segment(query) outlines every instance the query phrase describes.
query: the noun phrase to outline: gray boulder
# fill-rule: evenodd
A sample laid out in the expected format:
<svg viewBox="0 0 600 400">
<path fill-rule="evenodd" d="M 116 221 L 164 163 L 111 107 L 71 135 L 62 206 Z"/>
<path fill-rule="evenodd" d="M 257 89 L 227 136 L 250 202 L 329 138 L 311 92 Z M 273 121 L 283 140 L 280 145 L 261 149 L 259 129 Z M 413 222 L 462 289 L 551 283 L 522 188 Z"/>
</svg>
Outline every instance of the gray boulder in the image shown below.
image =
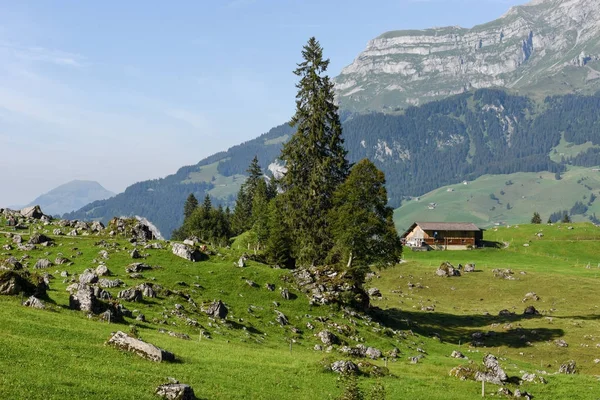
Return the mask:
<svg viewBox="0 0 600 400">
<path fill-rule="evenodd" d="M 36 206 L 32 206 L 24 208 L 20 211 L 20 213 L 23 217 L 37 219 L 41 219 L 44 215 L 39 205 L 34 205 Z"/>
<path fill-rule="evenodd" d="M 142 258 L 142 256 L 137 249 L 138 248 L 135 248 L 131 251 L 130 256 L 133 259 L 138 259 Z"/>
<path fill-rule="evenodd" d="M 95 274 L 99 276 L 105 276 L 110 275 L 110 272 L 106 265 L 102 264 L 95 269 Z"/>
<path fill-rule="evenodd" d="M 148 265 L 141 263 L 133 263 L 126 267 L 125 272 L 128 273 L 138 273 L 143 272 L 143 271 L 152 269 L 152 267 Z"/>
<path fill-rule="evenodd" d="M 76 285 L 76 289 L 75 294 L 71 294 L 69 300 L 69 306 L 71 309 L 84 311 L 89 312 L 95 312 L 98 308 L 98 301 L 95 295 L 92 287 L 86 284 L 81 283 Z"/>
<path fill-rule="evenodd" d="M 381 357 L 382 353 L 379 349 L 371 347 L 368 347 L 365 352 L 365 356 L 374 360 L 375 360 Z"/>
<path fill-rule="evenodd" d="M 34 269 L 43 269 L 51 267 L 53 264 L 47 259 L 39 259 L 34 266 Z"/>
<path fill-rule="evenodd" d="M 173 254 L 177 256 L 192 262 L 201 261 L 202 253 L 196 249 L 185 244 L 179 243 L 172 243 L 172 250 Z"/>
<path fill-rule="evenodd" d="M 211 316 L 214 318 L 225 319 L 228 313 L 228 310 L 221 300 L 219 300 L 211 303 L 204 311 L 207 315 Z"/>
<path fill-rule="evenodd" d="M 119 287 L 124 285 L 124 282 L 119 279 L 111 280 L 104 278 L 98 280 L 98 285 L 103 288 L 112 288 Z"/>
<path fill-rule="evenodd" d="M 41 244 L 47 242 L 51 242 L 51 239 L 45 235 L 36 233 L 36 234 L 31 235 L 30 240 L 29 238 L 28 244 L 32 244 L 36 245 L 37 244 Z"/>
<path fill-rule="evenodd" d="M 338 344 L 340 342 L 338 337 L 334 334 L 326 330 L 325 330 L 318 333 L 317 332 L 317 337 L 321 340 L 323 344 L 328 345 Z"/>
<path fill-rule="evenodd" d="M 290 294 L 288 289 L 286 288 L 285 288 L 281 290 L 281 296 L 286 300 L 290 300 Z"/>
<path fill-rule="evenodd" d="M 160 397 L 164 399 L 171 400 L 197 400 L 193 390 L 190 386 L 186 384 L 174 383 L 169 383 L 158 386 L 155 393 Z"/>
<path fill-rule="evenodd" d="M 131 302 L 137 302 L 141 301 L 143 297 L 142 292 L 142 291 L 137 288 L 131 288 L 120 291 L 118 294 L 118 298 Z"/>
<path fill-rule="evenodd" d="M 247 258 L 245 256 L 241 256 L 238 261 L 237 264 L 238 267 L 242 268 L 246 267 L 246 262 Z"/>
<path fill-rule="evenodd" d="M 339 360 L 341 361 L 336 361 L 331 364 L 331 370 L 334 372 L 341 374 L 350 374 L 357 373 L 358 371 L 358 366 L 351 361 L 347 360 Z"/>
<path fill-rule="evenodd" d="M 507 375 L 500 366 L 498 360 L 495 356 L 491 354 L 487 354 L 483 359 L 483 363 L 486 368 L 486 372 L 477 372 L 475 375 L 475 380 L 479 381 L 483 381 L 495 384 L 500 385 L 504 384 L 508 379 Z"/>
<path fill-rule="evenodd" d="M 470 273 L 475 271 L 475 264 L 471 263 L 467 263 L 469 264 L 466 264 L 463 271 L 466 273 Z"/>
<path fill-rule="evenodd" d="M 39 309 L 43 309 L 46 307 L 45 306 L 42 301 L 35 297 L 36 296 L 31 296 L 24 302 L 23 303 L 24 306 Z"/>
<path fill-rule="evenodd" d="M 170 361 L 175 361 L 175 357 L 174 354 L 159 348 L 151 344 L 129 336 L 125 333 L 121 331 L 117 331 L 108 341 L 107 344 L 115 347 L 121 350 L 132 352 L 142 357 L 155 362 Z"/>
<path fill-rule="evenodd" d="M 88 284 L 95 283 L 98 281 L 98 277 L 94 271 L 94 270 L 90 269 L 86 269 L 79 277 L 79 282 L 83 284 Z"/>
<path fill-rule="evenodd" d="M 153 298 L 157 297 L 156 293 L 153 288 L 153 285 L 148 283 L 143 283 L 137 286 L 138 289 L 141 290 L 143 297 Z"/>
<path fill-rule="evenodd" d="M 561 365 L 559 368 L 559 373 L 564 374 L 575 374 L 577 369 L 576 366 L 576 362 L 573 360 L 571 360 L 566 363 Z"/>
<path fill-rule="evenodd" d="M 442 277 L 449 277 L 460 276 L 460 271 L 454 267 L 451 263 L 446 261 L 441 264 L 436 271 L 436 275 Z"/>
<path fill-rule="evenodd" d="M 382 297 L 382 295 L 379 289 L 374 287 L 368 289 L 368 293 L 369 297 Z"/>
<path fill-rule="evenodd" d="M 276 315 L 277 313 L 276 321 L 282 326 L 288 325 L 289 323 L 289 321 L 287 317 L 281 312 L 277 310 L 275 310 Z"/>
</svg>

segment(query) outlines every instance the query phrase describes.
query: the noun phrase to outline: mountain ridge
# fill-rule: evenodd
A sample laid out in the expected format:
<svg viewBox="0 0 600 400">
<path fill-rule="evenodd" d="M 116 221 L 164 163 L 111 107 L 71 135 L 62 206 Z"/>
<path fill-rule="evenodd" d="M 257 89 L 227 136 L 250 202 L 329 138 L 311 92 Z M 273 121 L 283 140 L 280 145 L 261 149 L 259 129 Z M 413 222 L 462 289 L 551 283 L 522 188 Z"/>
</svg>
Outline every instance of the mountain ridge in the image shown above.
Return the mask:
<svg viewBox="0 0 600 400">
<path fill-rule="evenodd" d="M 549 94 L 592 93 L 600 88 L 600 12 L 592 0 L 545 0 L 514 7 L 496 20 L 470 28 L 446 27 L 417 30 L 386 32 L 369 42 L 365 50 L 335 78 L 337 98 L 341 108 L 355 112 L 381 111 L 390 112 L 476 89 L 498 87 L 541 98 Z"/>
</svg>

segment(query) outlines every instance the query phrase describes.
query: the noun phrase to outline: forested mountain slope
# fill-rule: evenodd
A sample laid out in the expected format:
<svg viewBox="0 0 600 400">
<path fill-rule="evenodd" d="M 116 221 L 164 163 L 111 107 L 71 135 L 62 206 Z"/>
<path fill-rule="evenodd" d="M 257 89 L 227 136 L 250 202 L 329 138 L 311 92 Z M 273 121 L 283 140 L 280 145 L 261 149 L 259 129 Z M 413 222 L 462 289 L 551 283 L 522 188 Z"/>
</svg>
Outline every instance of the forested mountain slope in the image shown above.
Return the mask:
<svg viewBox="0 0 600 400">
<path fill-rule="evenodd" d="M 483 89 L 415 107 L 410 107 L 398 116 L 379 113 L 348 115 L 343 125 L 345 144 L 352 162 L 368 157 L 385 172 L 390 205 L 398 207 L 403 198 L 421 195 L 442 186 L 476 178 L 485 174 L 549 171 L 554 173 L 564 171 L 567 163 L 588 166 L 600 164 L 600 95 L 585 96 L 573 95 L 551 97 L 539 102 L 499 90 Z M 167 235 L 181 224 L 183 204 L 188 194 L 193 193 L 200 199 L 208 192 L 217 203 L 231 205 L 251 159 L 257 155 L 264 170 L 276 161 L 282 145 L 294 131 L 287 125 L 282 125 L 257 138 L 205 159 L 193 166 L 183 167 L 175 174 L 165 178 L 138 183 L 112 199 L 95 202 L 74 213 L 68 214 L 68 218 L 108 220 L 115 215 L 143 215 L 157 225 L 163 234 Z M 585 150 L 562 157 L 554 150 L 560 145 L 576 144 Z"/>
</svg>

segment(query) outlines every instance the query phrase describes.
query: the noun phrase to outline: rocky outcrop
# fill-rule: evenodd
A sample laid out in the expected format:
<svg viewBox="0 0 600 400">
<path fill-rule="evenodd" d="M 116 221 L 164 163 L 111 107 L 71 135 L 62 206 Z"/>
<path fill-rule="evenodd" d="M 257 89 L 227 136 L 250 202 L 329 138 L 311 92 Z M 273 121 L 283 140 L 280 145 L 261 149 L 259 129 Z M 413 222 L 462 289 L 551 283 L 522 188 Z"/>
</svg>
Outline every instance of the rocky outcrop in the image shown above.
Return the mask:
<svg viewBox="0 0 600 400">
<path fill-rule="evenodd" d="M 204 312 L 208 315 L 214 318 L 223 319 L 225 319 L 227 315 L 229 310 L 221 300 L 218 300 L 213 302 L 209 304 L 207 308 L 204 309 Z"/>
<path fill-rule="evenodd" d="M 179 243 L 173 243 L 172 247 L 172 251 L 174 255 L 193 262 L 200 261 L 202 257 L 202 253 L 198 250 L 185 244 Z"/>
<path fill-rule="evenodd" d="M 175 361 L 175 357 L 173 353 L 167 351 L 159 348 L 151 344 L 129 336 L 122 331 L 118 331 L 108 340 L 107 344 L 115 347 L 121 350 L 132 352 L 142 357 L 155 362 L 170 361 Z"/>
<path fill-rule="evenodd" d="M 484 358 L 483 363 L 486 369 L 486 372 L 477 372 L 475 375 L 475 379 L 478 381 L 483 381 L 495 384 L 500 385 L 504 384 L 508 379 L 508 377 L 504 371 L 500 366 L 498 360 L 495 356 L 491 354 L 487 354 Z"/>
<path fill-rule="evenodd" d="M 559 84 L 557 90 L 566 91 L 587 90 L 591 93 L 600 87 L 598 67 L 590 64 L 600 59 L 600 11 L 595 0 L 536 0 L 522 6 L 514 7 L 498 20 L 468 29 L 457 27 L 446 27 L 420 30 L 387 32 L 369 42 L 365 50 L 335 78 L 337 96 L 342 108 L 354 111 L 384 111 L 416 105 L 473 89 L 495 87 L 516 88 L 522 93 L 537 90 L 536 85 L 542 81 Z"/>
<path fill-rule="evenodd" d="M 155 392 L 156 395 L 163 399 L 170 400 L 195 400 L 197 399 L 193 390 L 190 386 L 186 384 L 182 384 L 178 382 L 172 382 L 174 383 L 169 383 L 158 386 Z"/>
</svg>

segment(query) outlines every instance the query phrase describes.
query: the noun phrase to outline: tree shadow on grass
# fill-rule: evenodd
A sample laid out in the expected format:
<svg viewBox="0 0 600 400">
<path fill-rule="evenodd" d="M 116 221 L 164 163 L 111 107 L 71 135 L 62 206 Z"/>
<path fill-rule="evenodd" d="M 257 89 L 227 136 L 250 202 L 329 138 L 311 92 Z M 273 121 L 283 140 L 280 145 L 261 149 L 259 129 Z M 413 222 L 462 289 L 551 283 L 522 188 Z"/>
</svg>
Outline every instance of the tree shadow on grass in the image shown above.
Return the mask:
<svg viewBox="0 0 600 400">
<path fill-rule="evenodd" d="M 483 248 L 488 248 L 501 249 L 505 247 L 505 244 L 501 242 L 493 241 L 487 241 L 485 240 L 480 242 L 480 247 Z"/>
<path fill-rule="evenodd" d="M 403 311 L 394 308 L 384 310 L 374 307 L 371 311 L 371 315 L 384 326 L 397 330 L 409 330 L 423 336 L 436 336 L 445 342 L 456 344 L 475 342 L 479 346 L 491 347 L 504 346 L 516 348 L 527 347 L 532 343 L 552 340 L 563 336 L 565 332 L 561 329 L 537 328 L 529 328 L 513 327 L 512 324 L 524 319 L 537 319 L 542 316 L 518 315 L 514 314 L 505 316 L 481 315 L 456 315 L 445 313 L 409 311 Z M 488 329 L 493 324 L 498 324 L 498 328 L 505 330 L 496 332 Z M 475 328 L 482 328 L 479 335 L 472 335 L 479 330 Z"/>
<path fill-rule="evenodd" d="M 227 321 L 227 324 L 231 326 L 232 328 L 240 330 L 243 329 L 250 333 L 259 335 L 263 335 L 263 332 L 260 331 L 254 327 L 250 326 L 247 326 L 234 321 Z"/>
</svg>

